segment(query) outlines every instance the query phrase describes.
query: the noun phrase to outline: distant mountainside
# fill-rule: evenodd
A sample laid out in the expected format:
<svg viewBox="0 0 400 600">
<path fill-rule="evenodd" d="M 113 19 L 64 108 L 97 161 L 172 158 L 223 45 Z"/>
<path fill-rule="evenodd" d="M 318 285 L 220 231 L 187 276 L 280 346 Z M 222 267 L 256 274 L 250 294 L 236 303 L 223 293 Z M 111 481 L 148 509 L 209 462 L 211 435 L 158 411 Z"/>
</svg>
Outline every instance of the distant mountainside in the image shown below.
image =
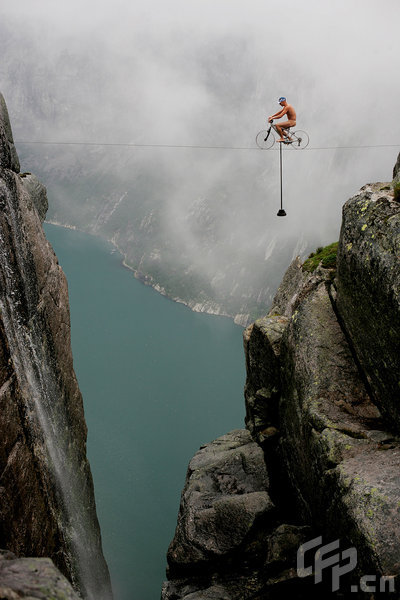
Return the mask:
<svg viewBox="0 0 400 600">
<path fill-rule="evenodd" d="M 266 214 L 258 199 L 264 195 L 265 180 L 260 177 L 249 183 L 238 169 L 234 181 L 223 163 L 217 177 L 213 174 L 208 181 L 209 159 L 200 161 L 196 168 L 196 179 L 188 181 L 184 174 L 193 169 L 194 157 L 186 154 L 174 160 L 170 157 L 149 161 L 147 155 L 130 148 L 21 146 L 20 154 L 23 164 L 28 165 L 46 183 L 49 199 L 48 221 L 69 226 L 101 236 L 113 242 L 124 256 L 125 265 L 132 269 L 137 277 L 171 298 L 185 303 L 195 310 L 232 316 L 243 326 L 264 312 L 271 301 L 273 289 L 277 286 L 285 265 L 297 254 L 312 249 L 300 234 L 278 234 L 276 208 L 272 208 L 267 220 L 258 218 L 257 212 Z"/>
<path fill-rule="evenodd" d="M 24 170 L 36 173 L 48 189 L 49 207 L 47 219 L 106 237 L 118 246 L 135 275 L 165 294 L 196 309 L 229 315 L 244 325 L 264 313 L 289 261 L 298 254 L 304 256 L 328 239 L 337 239 L 340 225 L 339 198 L 347 197 L 368 172 L 383 172 L 390 149 L 366 150 L 365 144 L 382 144 L 382 132 L 378 122 L 369 118 L 376 110 L 372 96 L 364 106 L 363 119 L 369 119 L 368 143 L 363 130 L 355 126 L 350 113 L 343 114 L 344 96 L 330 93 L 334 80 L 318 76 L 319 70 L 300 63 L 297 54 L 282 50 L 283 61 L 274 59 L 278 31 L 254 39 L 244 26 L 229 30 L 223 26 L 184 30 L 179 18 L 166 27 L 152 28 L 148 19 L 119 27 L 96 28 L 97 13 L 74 29 L 61 20 L 48 28 L 45 16 L 32 10 L 29 17 L 17 9 L 0 11 L 0 78 L 12 119 L 16 145 Z M 297 109 L 297 126 L 309 132 L 311 150 L 284 149 L 283 195 L 287 218 L 276 218 L 280 200 L 278 152 L 257 150 L 254 136 L 266 126 L 266 116 L 277 110 L 276 100 L 283 92 Z M 23 143 L 49 141 L 61 144 L 41 146 Z M 150 145 L 145 147 L 128 147 L 123 143 Z M 117 6 L 112 13 L 122 25 Z M 75 142 L 101 145 L 67 145 Z"/>
<path fill-rule="evenodd" d="M 265 312 L 287 264 L 295 255 L 308 253 L 320 243 L 324 232 L 306 219 L 300 220 L 298 197 L 308 185 L 309 174 L 285 188 L 293 206 L 286 221 L 276 218 L 279 201 L 279 178 L 277 152 L 256 151 L 254 140 L 257 129 L 263 127 L 265 116 L 251 115 L 256 122 L 249 122 L 249 101 L 259 110 L 259 87 L 253 75 L 246 71 L 246 48 L 239 44 L 230 48 L 237 56 L 236 64 L 227 59 L 223 39 L 202 57 L 208 70 L 199 68 L 202 88 L 214 110 L 203 114 L 201 105 L 194 114 L 180 114 L 169 129 L 167 115 L 162 128 L 154 127 L 157 115 L 144 114 L 138 99 L 145 90 L 135 89 L 133 82 L 141 73 L 139 64 L 133 65 L 130 97 L 121 97 L 121 75 L 100 41 L 93 41 L 90 53 L 85 53 L 71 41 L 68 47 L 58 51 L 56 43 L 50 54 L 40 54 L 34 39 L 20 40 L 17 27 L 1 23 L 0 48 L 4 60 L 0 66 L 0 76 L 7 84 L 7 102 L 12 116 L 16 143 L 23 168 L 36 174 L 47 187 L 49 201 L 48 220 L 102 236 L 114 242 L 137 277 L 176 300 L 185 302 L 195 310 L 230 315 L 244 325 Z M 254 151 L 204 150 L 65 145 L 73 141 L 115 143 L 177 143 L 213 146 L 254 146 Z M 63 145 L 28 145 L 24 141 L 56 141 Z M 163 99 L 159 99 L 159 110 L 163 109 Z"/>
<path fill-rule="evenodd" d="M 113 242 L 124 256 L 125 265 L 132 269 L 137 277 L 171 298 L 185 303 L 195 310 L 232 316 L 243 325 L 263 313 L 271 301 L 273 288 L 277 285 L 285 264 L 292 259 L 294 253 L 302 253 L 309 248 L 301 239 L 281 237 L 275 229 L 276 211 L 271 214 L 268 222 L 252 221 L 254 210 L 249 204 L 260 195 L 261 181 L 255 181 L 252 189 L 244 189 L 239 172 L 234 197 L 229 197 L 221 181 L 211 182 L 205 196 L 196 190 L 197 182 L 182 183 L 183 189 L 178 189 L 179 173 L 173 173 L 165 163 L 149 163 L 137 155 L 124 163 L 115 150 L 102 148 L 76 149 L 40 148 L 29 154 L 24 146 L 20 156 L 24 164 L 29 164 L 47 185 L 50 202 L 47 220 L 102 236 Z M 177 166 L 184 170 L 187 157 Z"/>
</svg>

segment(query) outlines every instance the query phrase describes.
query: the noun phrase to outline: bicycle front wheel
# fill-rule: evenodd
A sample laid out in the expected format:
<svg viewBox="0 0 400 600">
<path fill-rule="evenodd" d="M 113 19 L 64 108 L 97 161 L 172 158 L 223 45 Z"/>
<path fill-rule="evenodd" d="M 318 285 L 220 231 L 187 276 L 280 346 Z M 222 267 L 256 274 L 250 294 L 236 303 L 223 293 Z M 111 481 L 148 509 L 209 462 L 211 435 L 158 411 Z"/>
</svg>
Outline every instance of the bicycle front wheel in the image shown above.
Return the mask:
<svg viewBox="0 0 400 600">
<path fill-rule="evenodd" d="M 259 148 L 264 149 L 268 149 L 272 147 L 275 141 L 275 139 L 271 129 L 269 130 L 263 130 L 258 133 L 256 137 L 256 143 Z"/>
<path fill-rule="evenodd" d="M 309 138 L 308 134 L 304 131 L 300 130 L 294 132 L 293 137 L 293 141 L 291 145 L 296 149 L 303 149 L 307 147 L 309 143 Z"/>
</svg>

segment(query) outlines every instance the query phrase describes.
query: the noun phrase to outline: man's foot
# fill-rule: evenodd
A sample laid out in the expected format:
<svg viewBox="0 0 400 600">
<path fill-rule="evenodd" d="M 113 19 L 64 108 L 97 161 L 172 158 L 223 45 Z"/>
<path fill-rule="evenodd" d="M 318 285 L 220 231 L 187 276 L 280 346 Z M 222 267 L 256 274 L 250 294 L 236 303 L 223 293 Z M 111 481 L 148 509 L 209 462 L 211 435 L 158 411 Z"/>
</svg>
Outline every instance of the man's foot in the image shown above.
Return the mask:
<svg viewBox="0 0 400 600">
<path fill-rule="evenodd" d="M 287 141 L 283 138 L 281 138 L 276 141 L 278 142 L 285 142 Z"/>
</svg>

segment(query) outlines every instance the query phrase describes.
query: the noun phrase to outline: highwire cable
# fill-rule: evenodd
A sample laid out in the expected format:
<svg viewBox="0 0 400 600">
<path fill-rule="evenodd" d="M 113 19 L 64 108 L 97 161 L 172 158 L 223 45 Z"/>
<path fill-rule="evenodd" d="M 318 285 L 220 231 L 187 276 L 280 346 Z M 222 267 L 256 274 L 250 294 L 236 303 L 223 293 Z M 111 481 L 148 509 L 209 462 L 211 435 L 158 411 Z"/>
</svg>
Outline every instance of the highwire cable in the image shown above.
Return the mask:
<svg viewBox="0 0 400 600">
<path fill-rule="evenodd" d="M 183 145 L 161 144 L 118 143 L 90 142 L 65 142 L 43 141 L 18 141 L 14 144 L 45 145 L 81 146 L 123 147 L 158 148 L 164 148 L 173 149 L 177 148 L 188 149 L 200 149 L 223 150 L 253 150 L 262 151 L 266 150 L 256 147 L 244 147 L 222 146 Z M 304 148 L 301 150 L 326 150 L 349 149 L 387 148 L 388 147 L 400 147 L 400 144 L 378 144 L 376 145 L 339 146 L 311 147 Z M 276 151 L 278 148 L 274 148 Z"/>
</svg>

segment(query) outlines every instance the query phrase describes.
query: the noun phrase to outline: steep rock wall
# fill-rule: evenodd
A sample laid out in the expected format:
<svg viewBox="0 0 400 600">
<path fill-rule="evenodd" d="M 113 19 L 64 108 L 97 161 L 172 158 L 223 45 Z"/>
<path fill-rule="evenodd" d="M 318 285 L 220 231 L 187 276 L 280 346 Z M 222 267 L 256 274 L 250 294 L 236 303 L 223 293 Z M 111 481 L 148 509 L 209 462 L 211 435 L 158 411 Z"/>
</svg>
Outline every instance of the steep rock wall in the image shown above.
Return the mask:
<svg viewBox="0 0 400 600">
<path fill-rule="evenodd" d="M 270 479 L 261 448 L 253 441 L 249 432 L 245 430 L 235 430 L 202 447 L 190 462 L 181 501 L 176 532 L 168 551 L 168 581 L 163 585 L 162 600 L 237 600 L 263 598 L 280 598 L 285 592 L 290 595 L 298 584 L 303 588 L 294 568 L 297 548 L 309 536 L 309 528 L 293 523 L 284 523 L 279 507 L 273 502 L 270 495 Z"/>
<path fill-rule="evenodd" d="M 400 181 L 400 153 L 398 157 L 398 158 L 393 170 L 393 184 L 399 183 Z"/>
<path fill-rule="evenodd" d="M 395 435 L 400 375 L 398 282 L 400 275 L 399 229 L 400 204 L 394 201 L 392 185 L 388 184 L 367 185 L 344 205 L 336 270 L 319 268 L 309 275 L 296 260 L 289 268 L 274 300 L 270 315 L 251 326 L 245 334 L 248 374 L 246 388 L 247 423 L 255 438 L 263 445 L 278 437 L 277 454 L 284 481 L 280 489 L 290 489 L 293 495 L 293 509 L 302 521 L 309 524 L 316 535 L 323 535 L 326 541 L 340 538 L 342 543 L 355 546 L 358 552 L 358 562 L 354 577 L 367 572 L 399 578 L 400 534 L 398 469 L 400 454 L 400 439 Z M 272 387 L 276 401 L 264 392 Z"/>
<path fill-rule="evenodd" d="M 4 97 L 0 93 L 0 167 L 8 168 L 19 174 L 20 170 L 20 165 L 17 153 L 14 144 L 13 136 L 6 103 Z"/>
<path fill-rule="evenodd" d="M 399 267 L 400 255 L 400 207 L 384 184 L 371 184 L 364 187 L 344 205 L 338 257 L 337 296 L 337 306 L 345 327 L 351 339 L 371 389 L 375 401 L 386 418 L 389 426 L 394 430 L 400 431 L 400 271 Z"/>
<path fill-rule="evenodd" d="M 176 535 L 170 547 L 170 582 L 165 584 L 163 599 L 193 600 L 251 598 L 268 599 L 287 594 L 294 599 L 331 596 L 331 580 L 316 585 L 311 577 L 300 577 L 296 569 L 296 552 L 303 540 L 323 536 L 323 544 L 340 539 L 341 548 L 356 547 L 358 565 L 341 580 L 341 588 L 333 597 L 364 598 L 366 592 L 360 588 L 360 577 L 367 573 L 375 577 L 386 576 L 385 591 L 396 589 L 389 597 L 400 598 L 400 485 L 398 475 L 400 464 L 400 439 L 396 434 L 398 420 L 399 344 L 399 287 L 400 275 L 399 230 L 400 204 L 394 200 L 393 184 L 368 185 L 345 205 L 336 267 L 323 268 L 322 263 L 310 274 L 296 258 L 288 269 L 274 299 L 269 314 L 248 327 L 244 333 L 247 376 L 245 391 L 247 428 L 263 450 L 268 476 L 267 492 L 275 508 L 273 524 L 252 533 L 265 553 L 259 561 L 250 562 L 252 587 L 244 577 L 237 588 L 225 582 L 234 580 L 233 571 L 215 561 L 207 566 L 213 574 L 206 584 L 193 569 L 195 562 L 187 552 L 185 570 L 179 569 L 173 559 L 183 548 L 180 526 L 189 516 L 192 524 L 202 517 L 195 508 L 188 512 L 184 499 L 193 476 L 190 468 L 182 500 Z M 207 532 L 215 544 L 235 526 L 235 517 L 231 517 L 228 528 L 221 519 Z M 280 534 L 279 550 L 272 541 L 278 530 Z M 236 557 L 236 564 L 247 564 L 243 555 Z M 274 569 L 277 555 L 281 569 L 278 574 Z M 194 535 L 191 543 L 196 546 L 199 539 Z M 208 544 L 203 531 L 202 545 Z M 220 473 L 232 472 L 224 466 Z"/>
<path fill-rule="evenodd" d="M 92 478 L 86 455 L 86 427 L 81 396 L 74 372 L 70 342 L 70 326 L 67 283 L 53 251 L 46 239 L 41 224 L 47 203 L 44 187 L 32 176 L 20 177 L 4 100 L 0 97 L 0 347 L 0 497 L 0 545 L 20 556 L 49 556 L 85 598 L 96 600 L 112 598 L 108 569 L 102 553 L 99 527 L 96 514 Z"/>
</svg>

